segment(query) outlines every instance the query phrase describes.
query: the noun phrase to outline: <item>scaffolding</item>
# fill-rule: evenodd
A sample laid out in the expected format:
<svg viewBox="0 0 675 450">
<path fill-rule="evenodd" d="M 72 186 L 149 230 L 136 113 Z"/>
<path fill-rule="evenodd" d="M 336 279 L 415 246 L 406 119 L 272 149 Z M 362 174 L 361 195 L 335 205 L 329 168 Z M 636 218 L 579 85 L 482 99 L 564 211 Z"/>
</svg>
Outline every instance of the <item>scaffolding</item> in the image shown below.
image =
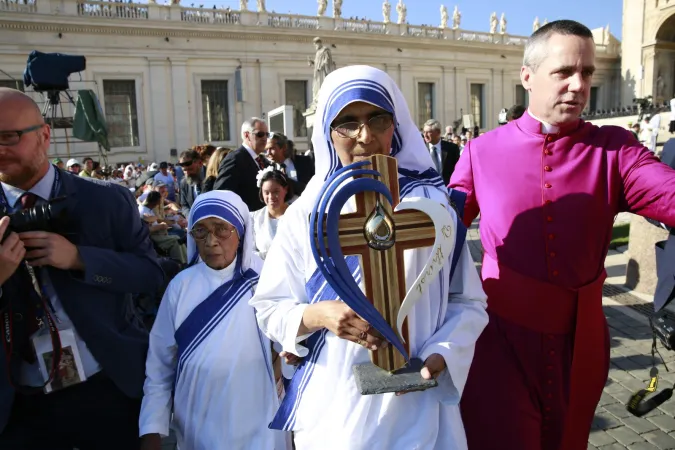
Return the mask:
<svg viewBox="0 0 675 450">
<path fill-rule="evenodd" d="M 72 158 L 72 146 L 83 143 L 91 143 L 96 144 L 99 161 L 102 166 L 108 166 L 107 153 L 100 144 L 94 141 L 84 141 L 73 136 L 73 116 L 75 112 L 78 90 L 85 89 L 93 91 L 97 98 L 100 98 L 99 85 L 96 80 L 84 80 L 79 72 L 79 80 L 68 80 L 77 86 L 81 89 L 52 90 L 42 91 L 35 91 L 32 86 L 26 87 L 22 81 L 13 77 L 0 68 L 0 73 L 5 79 L 13 82 L 36 102 L 41 111 L 46 124 L 51 127 L 51 156 L 68 159 Z M 90 156 L 79 152 L 77 156 Z"/>
</svg>

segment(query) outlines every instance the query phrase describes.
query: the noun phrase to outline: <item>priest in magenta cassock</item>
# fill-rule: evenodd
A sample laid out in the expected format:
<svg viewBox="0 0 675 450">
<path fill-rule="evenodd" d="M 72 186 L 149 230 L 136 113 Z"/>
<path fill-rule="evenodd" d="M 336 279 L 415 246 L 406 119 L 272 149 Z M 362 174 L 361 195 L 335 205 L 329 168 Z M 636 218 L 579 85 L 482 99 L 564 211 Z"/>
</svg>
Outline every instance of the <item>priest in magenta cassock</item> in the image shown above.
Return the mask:
<svg viewBox="0 0 675 450">
<path fill-rule="evenodd" d="M 282 345 L 284 351 L 304 358 L 287 387 L 285 398 L 270 426 L 277 429 L 294 430 L 296 449 L 345 450 L 390 450 L 394 449 L 451 450 L 467 448 L 458 405 L 473 356 L 475 342 L 487 323 L 483 291 L 466 243 L 453 250 L 459 252 L 454 277 L 450 273 L 452 254 L 408 317 L 411 354 L 426 363 L 420 374 L 426 378 L 437 377 L 439 386 L 428 390 L 403 394 L 360 395 L 351 369 L 354 365 L 371 361 L 368 349 L 382 345 L 368 325 L 340 300 L 318 270 L 310 248 L 309 216 L 325 180 L 339 168 L 373 154 L 393 155 L 398 161 L 400 195 L 403 202 L 414 197 L 430 198 L 446 206 L 457 223 L 456 215 L 451 209 L 447 192 L 418 130 L 413 122 L 402 94 L 391 78 L 380 70 L 365 66 L 350 66 L 330 73 L 320 91 L 312 140 L 316 156 L 316 174 L 300 198 L 290 206 L 280 222 L 278 231 L 266 259 L 257 291 L 251 303 L 256 309 L 259 326 L 266 335 Z M 410 287 L 424 267 L 432 248 L 407 250 L 404 255 L 406 285 Z M 347 256 L 347 262 L 356 280 L 361 280 L 357 256 Z M 352 212 L 355 204 L 348 202 L 342 212 Z"/>
<path fill-rule="evenodd" d="M 161 436 L 168 436 L 170 424 L 176 433 L 179 450 L 260 450 L 290 450 L 290 436 L 286 433 L 268 429 L 267 425 L 273 417 L 278 403 L 271 362 L 271 346 L 269 340 L 261 335 L 256 323 L 254 310 L 247 303 L 255 291 L 262 262 L 253 252 L 253 236 L 249 224 L 249 210 L 239 196 L 229 191 L 213 191 L 197 197 L 189 215 L 188 257 L 191 265 L 172 280 L 162 300 L 150 337 L 150 347 L 146 364 L 146 378 L 139 426 L 142 439 L 142 450 L 161 450 Z"/>
<path fill-rule="evenodd" d="M 675 225 L 675 171 L 660 162 L 625 129 L 614 126 L 598 127 L 579 119 L 589 97 L 595 64 L 595 47 L 590 29 L 576 22 L 562 19 L 542 27 L 531 36 L 526 46 L 521 81 L 529 93 L 529 110 L 519 119 L 468 142 L 448 187 L 467 194 L 463 219 L 467 225 L 480 213 L 480 234 L 485 253 L 482 270 L 483 286 L 487 295 L 490 321 L 477 343 L 476 353 L 461 405 L 469 448 L 480 450 L 586 450 L 591 423 L 607 377 L 609 361 L 608 332 L 602 306 L 602 286 L 606 276 L 604 265 L 615 216 L 624 210 Z"/>
</svg>

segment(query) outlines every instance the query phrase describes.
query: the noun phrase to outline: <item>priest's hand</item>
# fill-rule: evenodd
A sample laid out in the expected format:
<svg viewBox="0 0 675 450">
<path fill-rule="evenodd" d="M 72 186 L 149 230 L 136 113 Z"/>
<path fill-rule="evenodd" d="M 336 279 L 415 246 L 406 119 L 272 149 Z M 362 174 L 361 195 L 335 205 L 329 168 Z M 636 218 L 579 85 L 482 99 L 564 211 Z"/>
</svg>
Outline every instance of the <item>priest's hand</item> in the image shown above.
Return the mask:
<svg viewBox="0 0 675 450">
<path fill-rule="evenodd" d="M 31 266 L 37 267 L 42 266 L 51 266 L 59 269 L 84 271 L 84 264 L 75 245 L 59 234 L 42 231 L 32 231 L 19 234 L 19 238 L 23 241 L 24 246 L 28 249 L 25 256 Z"/>
<path fill-rule="evenodd" d="M 298 335 L 304 335 L 322 328 L 326 328 L 340 338 L 353 342 L 370 350 L 376 350 L 387 345 L 387 342 L 367 322 L 362 319 L 347 305 L 343 301 L 334 300 L 332 301 L 323 301 L 309 305 L 305 310 Z"/>
<path fill-rule="evenodd" d="M 140 450 L 161 450 L 162 443 L 161 440 L 161 436 L 156 433 L 151 434 L 147 434 L 141 437 L 141 443 Z"/>
<path fill-rule="evenodd" d="M 434 353 L 427 358 L 420 372 L 421 375 L 425 380 L 436 379 L 446 367 L 445 359 L 440 354 Z M 397 392 L 396 396 L 405 395 L 408 392 Z"/>
<path fill-rule="evenodd" d="M 14 273 L 23 259 L 26 252 L 24 245 L 17 234 L 12 231 L 0 245 L 0 285 L 7 281 Z M 0 219 L 0 236 L 3 236 L 10 222 L 10 218 L 6 216 Z"/>
</svg>

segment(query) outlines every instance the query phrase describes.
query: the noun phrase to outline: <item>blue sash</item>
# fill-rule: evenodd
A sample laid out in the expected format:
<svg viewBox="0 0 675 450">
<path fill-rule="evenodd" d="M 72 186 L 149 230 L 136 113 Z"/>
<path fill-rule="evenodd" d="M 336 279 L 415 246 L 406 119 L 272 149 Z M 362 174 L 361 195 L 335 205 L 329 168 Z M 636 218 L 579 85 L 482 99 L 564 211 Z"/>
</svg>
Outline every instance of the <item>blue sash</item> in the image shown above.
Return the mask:
<svg viewBox="0 0 675 450">
<path fill-rule="evenodd" d="M 305 389 L 311 377 L 320 353 L 324 346 L 327 330 L 325 328 L 312 334 L 306 341 L 304 346 L 310 351 L 302 360 L 295 372 L 286 389 L 286 394 L 274 418 L 268 428 L 279 430 L 294 430 L 296 419 L 297 410 L 299 406 Z M 329 286 L 321 273 L 317 268 L 305 287 L 310 303 L 314 303 L 325 300 L 335 300 L 339 298 L 330 285 Z M 344 259 L 357 284 L 361 281 L 361 276 L 358 256 L 349 256 Z"/>
<path fill-rule="evenodd" d="M 254 270 L 249 269 L 242 274 L 241 269 L 237 267 L 234 278 L 220 286 L 198 305 L 193 310 L 177 329 L 174 336 L 178 347 L 178 354 L 175 385 L 177 385 L 180 376 L 187 361 L 199 346 L 222 321 L 243 296 L 251 292 L 257 284 L 259 276 Z"/>
</svg>

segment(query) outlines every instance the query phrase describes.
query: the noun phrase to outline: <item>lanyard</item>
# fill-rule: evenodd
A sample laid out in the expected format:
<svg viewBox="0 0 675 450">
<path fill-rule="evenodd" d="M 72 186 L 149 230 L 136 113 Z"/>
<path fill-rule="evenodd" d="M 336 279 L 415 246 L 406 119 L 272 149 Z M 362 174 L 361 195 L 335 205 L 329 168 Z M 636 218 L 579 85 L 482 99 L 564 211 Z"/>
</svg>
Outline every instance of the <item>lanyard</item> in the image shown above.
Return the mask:
<svg viewBox="0 0 675 450">
<path fill-rule="evenodd" d="M 11 365 L 14 350 L 13 322 L 14 316 L 11 304 L 2 312 L 2 322 L 4 334 L 3 345 L 5 349 L 8 377 L 11 385 L 18 391 L 25 394 L 34 394 L 42 392 L 43 388 L 52 381 L 59 367 L 62 351 L 60 336 L 54 320 L 47 307 L 48 303 L 52 309 L 48 294 L 45 288 L 45 283 L 40 282 L 39 275 L 41 273 L 24 261 L 25 266 L 30 277 L 38 298 L 33 306 L 35 311 L 36 319 L 39 329 L 43 326 L 46 318 L 52 343 L 53 353 L 52 362 L 49 372 L 48 379 L 41 387 L 30 387 L 22 386 L 13 379 Z M 54 167 L 55 175 L 51 191 L 50 199 L 55 198 L 60 188 L 60 170 Z M 6 210 L 11 209 L 4 190 L 0 184 L 0 201 Z"/>
</svg>

